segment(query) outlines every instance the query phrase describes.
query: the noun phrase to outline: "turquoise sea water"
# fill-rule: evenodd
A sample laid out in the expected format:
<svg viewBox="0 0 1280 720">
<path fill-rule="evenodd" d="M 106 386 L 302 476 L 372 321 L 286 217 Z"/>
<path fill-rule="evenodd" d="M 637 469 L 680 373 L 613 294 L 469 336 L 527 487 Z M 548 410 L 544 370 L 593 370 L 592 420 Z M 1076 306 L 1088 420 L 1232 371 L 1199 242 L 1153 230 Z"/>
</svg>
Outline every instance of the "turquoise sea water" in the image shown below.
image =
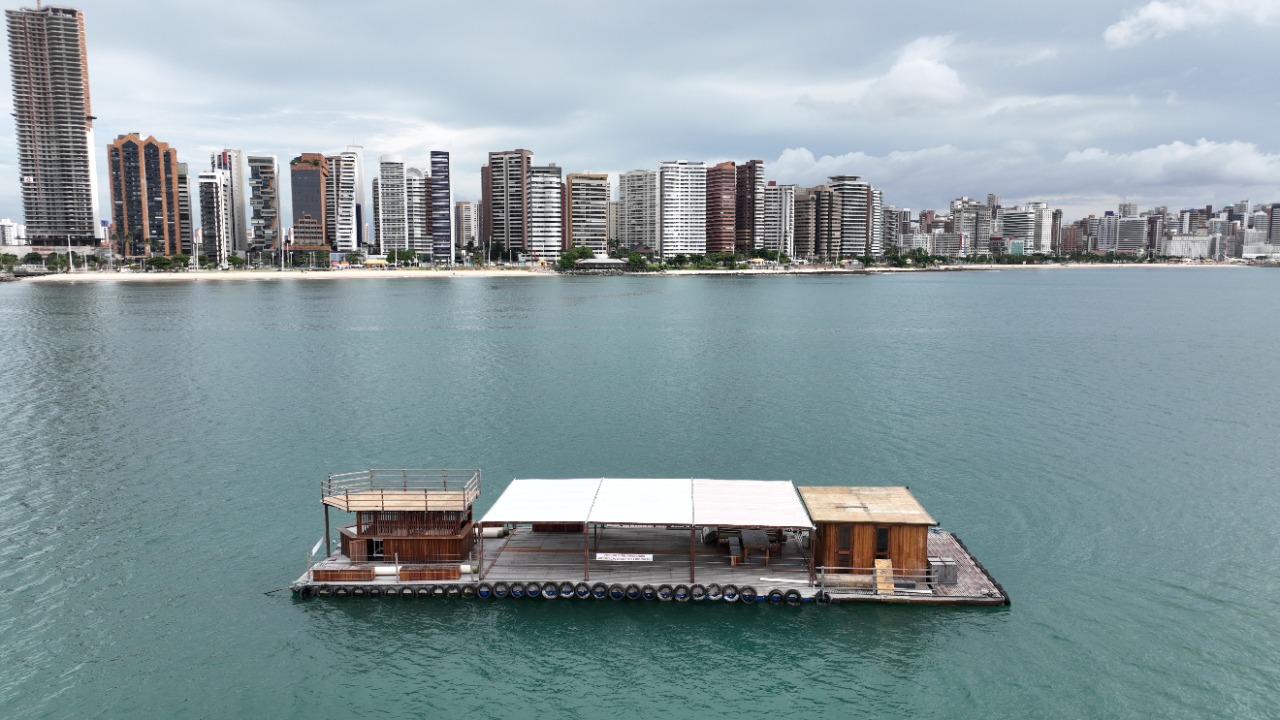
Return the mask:
<svg viewBox="0 0 1280 720">
<path fill-rule="evenodd" d="M 0 285 L 0 716 L 11 718 L 145 717 L 716 716 L 1263 718 L 1280 716 L 1280 528 L 1280 375 L 1280 275 L 1268 270 L 1102 269 L 855 277 L 631 277 Z M 864 606 L 830 608 L 544 601 L 296 600 L 279 589 L 303 572 L 305 555 L 323 529 L 318 486 L 325 473 L 374 467 L 482 467 L 485 510 L 512 477 L 651 476 L 793 479 L 801 483 L 907 484 L 944 527 L 956 531 L 1014 598 L 1007 610 Z"/>
</svg>

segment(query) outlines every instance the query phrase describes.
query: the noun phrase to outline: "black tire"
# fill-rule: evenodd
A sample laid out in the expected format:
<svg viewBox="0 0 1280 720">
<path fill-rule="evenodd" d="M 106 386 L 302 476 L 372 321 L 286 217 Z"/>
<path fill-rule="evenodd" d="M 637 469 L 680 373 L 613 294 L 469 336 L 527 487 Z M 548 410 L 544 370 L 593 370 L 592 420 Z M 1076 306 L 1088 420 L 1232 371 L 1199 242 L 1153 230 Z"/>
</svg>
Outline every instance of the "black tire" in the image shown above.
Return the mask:
<svg viewBox="0 0 1280 720">
<path fill-rule="evenodd" d="M 334 591 L 335 596 L 340 596 L 344 597 L 349 596 L 351 592 L 350 588 L 343 586 L 338 586 Z"/>
<path fill-rule="evenodd" d="M 620 584 L 615 584 L 609 585 L 609 597 L 613 600 L 621 600 L 625 598 L 625 588 Z"/>
<path fill-rule="evenodd" d="M 560 583 L 559 590 L 559 596 L 562 598 L 572 598 L 575 594 L 575 588 L 573 583 L 567 581 Z"/>
<path fill-rule="evenodd" d="M 420 586 L 415 589 L 415 596 L 420 599 L 423 598 L 429 598 L 431 594 L 431 588 L 424 586 Z"/>
<path fill-rule="evenodd" d="M 653 585 L 646 584 L 641 589 L 641 595 L 644 600 L 654 600 L 657 596 L 657 592 Z"/>
<path fill-rule="evenodd" d="M 486 582 L 483 582 L 476 586 L 476 595 L 482 599 L 489 599 L 493 597 L 493 588 L 491 584 Z"/>
<path fill-rule="evenodd" d="M 545 599 L 557 599 L 560 595 L 558 586 L 554 583 L 548 582 L 543 585 L 542 594 Z"/>
<path fill-rule="evenodd" d="M 587 583 L 583 582 L 577 584 L 574 588 L 574 594 L 579 599 L 587 599 L 591 597 L 591 588 Z"/>
<path fill-rule="evenodd" d="M 476 597 L 476 589 L 474 585 L 470 584 L 462 585 L 461 591 L 462 597 L 469 599 Z"/>
<path fill-rule="evenodd" d="M 678 602 L 686 602 L 690 599 L 691 593 L 689 586 L 681 584 L 675 587 L 673 595 L 675 600 Z"/>
<path fill-rule="evenodd" d="M 660 601 L 665 602 L 671 601 L 674 595 L 674 591 L 671 585 L 667 584 L 662 584 L 657 589 L 657 596 Z"/>
<path fill-rule="evenodd" d="M 802 595 L 797 589 L 789 589 L 784 594 L 784 600 L 787 605 L 795 606 L 801 604 L 802 600 Z"/>
<path fill-rule="evenodd" d="M 332 595 L 333 591 L 331 586 L 324 585 L 317 588 L 317 593 L 321 596 L 327 597 Z"/>
<path fill-rule="evenodd" d="M 785 595 L 782 590 L 776 588 L 770 590 L 767 595 L 767 599 L 770 604 L 780 604 L 783 602 Z"/>
<path fill-rule="evenodd" d="M 740 600 L 746 604 L 753 604 L 759 597 L 757 591 L 751 586 L 744 586 L 739 590 Z"/>
<path fill-rule="evenodd" d="M 737 586 L 732 584 L 729 584 L 722 587 L 722 599 L 727 602 L 737 602 L 740 598 L 740 592 Z"/>
<path fill-rule="evenodd" d="M 510 597 L 519 599 L 524 597 L 526 590 L 524 584 L 519 582 L 514 582 L 509 585 Z"/>
<path fill-rule="evenodd" d="M 494 583 L 493 587 L 495 598 L 504 599 L 510 595 L 511 587 L 506 583 L 501 581 Z"/>
<path fill-rule="evenodd" d="M 414 591 L 412 587 L 406 586 L 402 586 L 399 591 L 400 596 L 403 598 L 409 597 L 413 597 Z"/>
<path fill-rule="evenodd" d="M 458 598 L 462 596 L 462 590 L 460 586 L 456 584 L 451 584 L 446 589 L 446 596 L 450 598 Z"/>
<path fill-rule="evenodd" d="M 711 601 L 718 601 L 722 600 L 724 595 L 721 587 L 719 584 L 713 583 L 706 587 L 706 600 Z"/>
<path fill-rule="evenodd" d="M 639 585 L 633 584 L 629 584 L 624 588 L 625 595 L 628 600 L 636 600 L 641 599 L 641 589 Z"/>
<path fill-rule="evenodd" d="M 524 583 L 524 596 L 527 598 L 540 598 L 542 589 L 541 583 L 534 581 Z"/>
<path fill-rule="evenodd" d="M 445 597 L 446 593 L 445 587 L 440 585 L 428 585 L 432 598 L 438 598 Z"/>
<path fill-rule="evenodd" d="M 707 599 L 707 588 L 700 584 L 696 584 L 690 587 L 690 599 L 696 602 L 700 602 Z"/>
<path fill-rule="evenodd" d="M 591 592 L 593 599 L 604 599 L 608 597 L 609 593 L 609 588 L 606 584 L 597 582 L 592 587 Z"/>
<path fill-rule="evenodd" d="M 826 605 L 831 603 L 831 595 L 824 590 L 819 590 L 814 597 L 815 603 L 822 605 Z"/>
<path fill-rule="evenodd" d="M 363 596 L 367 595 L 367 589 L 363 587 L 359 586 L 354 586 L 351 592 L 352 596 Z"/>
</svg>

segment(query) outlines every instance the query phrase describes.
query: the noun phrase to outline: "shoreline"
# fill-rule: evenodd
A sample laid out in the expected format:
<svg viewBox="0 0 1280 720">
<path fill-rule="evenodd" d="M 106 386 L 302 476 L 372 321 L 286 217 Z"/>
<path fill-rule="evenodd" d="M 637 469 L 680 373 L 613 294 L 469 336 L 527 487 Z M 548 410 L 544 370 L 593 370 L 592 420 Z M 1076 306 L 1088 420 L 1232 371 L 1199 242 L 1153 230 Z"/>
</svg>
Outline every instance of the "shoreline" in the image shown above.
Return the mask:
<svg viewBox="0 0 1280 720">
<path fill-rule="evenodd" d="M 464 269 L 442 270 L 407 269 L 395 270 L 354 268 L 334 271 L 294 269 L 286 270 L 186 270 L 179 272 L 80 271 L 18 278 L 21 282 L 42 283 L 112 282 L 178 282 L 183 281 L 306 280 L 486 278 L 511 277 L 556 277 L 562 274 L 554 270 L 519 268 L 499 269 Z M 1213 264 L 1149 263 L 1055 263 L 1005 265 L 997 264 L 969 265 L 928 268 L 862 268 L 804 267 L 788 269 L 680 269 L 649 273 L 625 273 L 636 276 L 690 276 L 694 275 L 773 276 L 831 275 L 867 275 L 909 273 L 937 273 L 1015 270 L 1054 270 L 1143 268 L 1147 269 L 1248 268 L 1253 266 L 1234 263 Z"/>
</svg>

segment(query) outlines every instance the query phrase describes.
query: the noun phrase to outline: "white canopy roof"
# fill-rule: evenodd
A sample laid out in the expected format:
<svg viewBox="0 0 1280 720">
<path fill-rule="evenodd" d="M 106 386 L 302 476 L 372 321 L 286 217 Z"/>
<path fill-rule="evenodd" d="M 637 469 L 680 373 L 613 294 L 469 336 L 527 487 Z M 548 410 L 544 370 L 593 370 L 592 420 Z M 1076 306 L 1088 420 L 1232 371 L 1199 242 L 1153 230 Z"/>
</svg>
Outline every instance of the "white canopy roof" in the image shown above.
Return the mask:
<svg viewBox="0 0 1280 720">
<path fill-rule="evenodd" d="M 612 524 L 812 528 L 810 519 L 791 481 L 685 479 L 515 479 L 480 522 L 488 524 L 504 524 L 544 522 Z"/>
</svg>

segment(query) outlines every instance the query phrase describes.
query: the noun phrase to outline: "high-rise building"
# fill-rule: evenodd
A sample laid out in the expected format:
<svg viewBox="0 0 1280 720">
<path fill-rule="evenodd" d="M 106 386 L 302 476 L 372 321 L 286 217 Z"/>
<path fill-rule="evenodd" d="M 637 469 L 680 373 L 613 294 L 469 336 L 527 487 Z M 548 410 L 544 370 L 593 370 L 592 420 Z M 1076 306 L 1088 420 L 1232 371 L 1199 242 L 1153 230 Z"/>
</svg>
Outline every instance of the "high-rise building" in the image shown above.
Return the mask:
<svg viewBox="0 0 1280 720">
<path fill-rule="evenodd" d="M 762 248 L 776 252 L 789 256 L 795 256 L 795 227 L 794 222 L 796 185 L 779 185 L 775 182 L 769 182 L 765 188 L 764 203 L 764 231 L 762 239 Z"/>
<path fill-rule="evenodd" d="M 454 218 L 455 224 L 455 235 L 460 246 L 468 253 L 474 251 L 477 245 L 477 240 L 475 211 L 476 205 L 470 201 L 456 201 L 455 206 Z"/>
<path fill-rule="evenodd" d="M 211 169 L 219 169 L 227 171 L 229 177 L 231 205 L 230 209 L 231 249 L 233 253 L 242 255 L 248 251 L 247 234 L 248 217 L 245 196 L 245 183 L 243 153 L 235 149 L 225 149 L 211 155 Z"/>
<path fill-rule="evenodd" d="M 376 241 L 380 250 L 384 254 L 393 250 L 409 250 L 407 211 L 406 170 L 403 160 L 397 155 L 383 155 L 380 160 L 378 181 L 375 192 L 376 209 L 375 214 Z"/>
<path fill-rule="evenodd" d="M 486 246 L 497 245 L 508 251 L 523 251 L 527 248 L 528 230 L 526 223 L 527 207 L 525 194 L 533 153 L 527 150 L 518 149 L 509 151 L 489 152 L 489 163 L 482 168 L 482 238 Z"/>
<path fill-rule="evenodd" d="M 816 258 L 826 261 L 838 260 L 841 247 L 842 207 L 833 188 L 824 185 L 796 191 L 795 201 L 795 257 Z"/>
<path fill-rule="evenodd" d="M 120 242 L 116 250 L 128 257 L 175 254 L 181 249 L 181 235 L 179 227 L 179 175 L 176 149 L 151 137 L 142 138 L 137 132 L 118 136 L 107 148 L 112 208 L 112 236 Z"/>
<path fill-rule="evenodd" d="M 659 200 L 658 251 L 665 260 L 677 255 L 706 254 L 706 183 L 707 169 L 705 163 L 680 160 L 661 163 L 659 171 Z"/>
<path fill-rule="evenodd" d="M 294 248 L 309 251 L 328 248 L 331 243 L 327 234 L 327 220 L 329 184 L 329 163 L 323 155 L 318 153 L 302 153 L 290 162 L 291 189 L 293 226 L 292 241 Z"/>
<path fill-rule="evenodd" d="M 420 169 L 411 167 L 405 170 L 405 215 L 408 247 L 420 256 L 429 255 L 433 252 L 431 218 L 431 178 Z"/>
<path fill-rule="evenodd" d="M 364 235 L 365 207 L 363 172 L 363 148 L 356 146 L 350 146 L 336 157 L 336 162 L 332 162 L 330 168 L 330 180 L 335 190 L 334 201 L 335 220 L 334 225 L 334 243 L 338 252 L 349 253 L 361 250 L 365 241 Z"/>
<path fill-rule="evenodd" d="M 253 232 L 253 245 L 256 252 L 279 249 L 282 245 L 283 239 L 280 226 L 280 207 L 278 163 L 276 156 L 249 156 L 247 160 L 249 169 L 250 213 L 250 221 Z"/>
<path fill-rule="evenodd" d="M 608 174 L 574 173 L 567 176 L 567 224 L 566 248 L 588 247 L 599 257 L 607 256 L 608 249 L 608 226 L 610 187 Z"/>
<path fill-rule="evenodd" d="M 949 225 L 951 232 L 967 234 L 970 243 L 968 249 L 971 254 L 985 255 L 990 253 L 991 223 L 991 203 L 985 204 L 967 197 L 960 197 L 950 203 L 950 220 Z"/>
<path fill-rule="evenodd" d="M 735 207 L 735 222 L 736 252 L 742 255 L 749 255 L 752 250 L 761 246 L 764 218 L 763 206 L 765 182 L 765 170 L 763 160 L 751 160 L 737 167 Z"/>
<path fill-rule="evenodd" d="M 709 168 L 706 172 L 706 253 L 730 253 L 735 251 L 736 224 L 737 168 L 733 162 L 723 162 Z"/>
<path fill-rule="evenodd" d="M 608 212 L 606 224 L 606 235 L 607 247 L 611 249 L 615 249 L 619 247 L 621 220 L 621 200 L 610 200 L 608 203 Z"/>
<path fill-rule="evenodd" d="M 450 173 L 450 154 L 446 151 L 430 151 L 431 223 L 432 253 L 435 262 L 445 262 L 452 265 L 455 254 L 452 213 L 453 203 Z"/>
<path fill-rule="evenodd" d="M 527 201 L 528 243 L 526 250 L 534 259 L 552 262 L 558 261 L 563 245 L 563 189 L 561 169 L 554 164 L 544 166 L 533 166 L 529 168 L 526 192 Z"/>
<path fill-rule="evenodd" d="M 831 185 L 839 197 L 842 208 L 841 254 L 848 256 L 878 256 L 882 254 L 880 226 L 882 222 L 880 192 L 858 176 L 842 175 L 830 177 Z"/>
<path fill-rule="evenodd" d="M 619 174 L 619 201 L 620 205 L 619 232 L 619 246 L 623 249 L 645 248 L 656 253 L 658 241 L 658 175 L 654 170 L 637 169 Z"/>
<path fill-rule="evenodd" d="M 27 238 L 33 245 L 95 245 L 100 236 L 97 179 L 94 159 L 93 116 L 91 111 L 83 13 L 76 9 L 41 6 L 34 9 L 6 10 L 14 104 L 13 113 L 18 149 L 18 162 Z"/>
<path fill-rule="evenodd" d="M 233 252 L 234 233 L 232 227 L 232 204 L 230 171 L 215 168 L 201 173 L 198 178 L 200 193 L 202 245 L 202 253 L 213 263 L 220 267 L 226 267 Z"/>
<path fill-rule="evenodd" d="M 191 185 L 188 166 L 186 163 L 177 163 L 178 207 L 179 251 L 193 257 L 199 255 L 198 248 L 194 245 Z"/>
</svg>

